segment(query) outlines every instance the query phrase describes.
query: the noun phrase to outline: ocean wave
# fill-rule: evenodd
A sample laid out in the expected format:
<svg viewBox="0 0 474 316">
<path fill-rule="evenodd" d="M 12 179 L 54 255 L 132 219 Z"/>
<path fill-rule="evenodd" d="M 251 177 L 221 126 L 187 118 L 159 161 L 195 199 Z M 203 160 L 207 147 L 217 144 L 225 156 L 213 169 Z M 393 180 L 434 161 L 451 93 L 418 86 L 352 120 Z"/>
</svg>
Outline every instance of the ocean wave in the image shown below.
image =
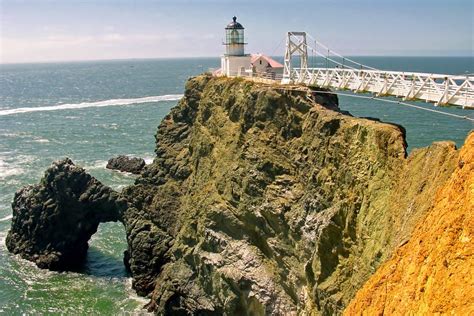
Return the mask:
<svg viewBox="0 0 474 316">
<path fill-rule="evenodd" d="M 6 230 L 4 231 L 0 231 L 0 248 L 2 248 L 6 249 L 6 245 L 5 243 L 8 231 Z"/>
<path fill-rule="evenodd" d="M 88 170 L 105 169 L 106 166 L 108 162 L 107 160 L 97 160 L 85 165 L 84 168 L 84 169 Z"/>
<path fill-rule="evenodd" d="M 22 168 L 18 167 L 14 167 L 8 166 L 3 162 L 0 159 L 0 179 L 4 180 L 4 179 L 9 177 L 23 174 L 26 171 Z"/>
<path fill-rule="evenodd" d="M 95 102 L 86 102 L 74 104 L 63 104 L 48 106 L 31 107 L 15 108 L 17 109 L 0 110 L 0 116 L 12 115 L 15 114 L 35 112 L 48 111 L 52 111 L 74 109 L 79 109 L 93 107 L 105 107 L 109 106 L 130 105 L 135 104 L 156 102 L 167 101 L 176 101 L 182 98 L 184 96 L 180 94 L 169 94 L 171 95 L 152 96 L 139 98 L 123 99 L 114 99 Z"/>
<path fill-rule="evenodd" d="M 153 313 L 151 313 L 144 309 L 144 307 L 148 302 L 149 304 L 149 299 L 145 297 L 139 296 L 137 294 L 133 288 L 132 285 L 132 278 L 126 278 L 124 281 L 125 293 L 126 291 L 127 296 L 126 300 L 132 300 L 138 303 L 138 305 L 135 309 L 133 314 L 138 313 L 136 314 L 143 315 L 153 315 Z"/>
<path fill-rule="evenodd" d="M 7 157 L 0 155 L 0 179 L 3 180 L 9 177 L 20 175 L 25 173 L 26 171 L 24 167 L 28 166 L 35 160 L 35 156 L 23 155 L 14 156 Z"/>
<path fill-rule="evenodd" d="M 0 137 L 14 138 L 27 139 L 31 139 L 32 142 L 43 143 L 47 143 L 51 141 L 48 139 L 32 135 L 32 134 L 24 132 L 14 133 L 6 132 L 8 133 L 0 133 Z"/>
<path fill-rule="evenodd" d="M 142 158 L 145 162 L 147 165 L 152 163 L 154 161 L 155 157 L 156 156 L 151 156 L 150 154 L 146 155 L 142 155 L 133 153 L 125 153 L 124 156 L 131 158 Z"/>
<path fill-rule="evenodd" d="M 5 217 L 0 219 L 0 222 L 8 221 L 8 220 L 12 219 L 13 216 L 11 215 L 9 215 Z"/>
<path fill-rule="evenodd" d="M 145 156 L 147 157 L 143 157 L 144 160 L 147 165 L 152 163 L 153 162 L 155 157 L 151 157 Z"/>
<path fill-rule="evenodd" d="M 39 138 L 41 139 L 35 139 L 34 142 L 41 143 L 47 143 L 51 142 L 47 139 L 43 139 Z"/>
<path fill-rule="evenodd" d="M 19 137 L 23 137 L 24 133 L 12 133 L 6 132 L 8 133 L 1 133 L 0 136 L 7 137 L 13 137 L 11 138 Z"/>
</svg>

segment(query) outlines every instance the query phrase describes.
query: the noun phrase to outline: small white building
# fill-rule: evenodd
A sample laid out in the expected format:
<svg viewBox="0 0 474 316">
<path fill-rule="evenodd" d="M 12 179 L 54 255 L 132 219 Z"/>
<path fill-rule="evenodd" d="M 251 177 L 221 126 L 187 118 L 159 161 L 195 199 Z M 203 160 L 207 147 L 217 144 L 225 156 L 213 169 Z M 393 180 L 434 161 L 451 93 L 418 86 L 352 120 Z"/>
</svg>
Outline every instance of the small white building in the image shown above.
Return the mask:
<svg viewBox="0 0 474 316">
<path fill-rule="evenodd" d="M 247 76 L 262 75 L 273 76 L 283 73 L 283 65 L 268 56 L 261 54 L 245 54 L 245 45 L 247 44 L 244 40 L 244 27 L 238 22 L 236 17 L 234 15 L 233 21 L 228 24 L 225 29 L 225 41 L 223 44 L 226 48 L 225 54 L 221 58 L 221 68 L 213 73 L 216 75 L 235 76 Z"/>
<path fill-rule="evenodd" d="M 258 53 L 260 54 L 251 54 L 251 64 L 253 73 L 262 74 L 283 74 L 283 70 L 284 66 L 280 63 L 266 55 Z"/>
</svg>

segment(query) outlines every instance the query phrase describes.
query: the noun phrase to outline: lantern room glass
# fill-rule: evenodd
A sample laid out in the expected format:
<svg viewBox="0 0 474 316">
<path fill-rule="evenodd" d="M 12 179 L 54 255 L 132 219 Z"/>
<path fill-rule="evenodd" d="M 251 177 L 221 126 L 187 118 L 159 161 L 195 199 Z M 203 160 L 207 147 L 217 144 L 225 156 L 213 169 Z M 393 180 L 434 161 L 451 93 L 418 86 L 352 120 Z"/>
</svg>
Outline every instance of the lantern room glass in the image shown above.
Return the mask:
<svg viewBox="0 0 474 316">
<path fill-rule="evenodd" d="M 244 44 L 244 29 L 226 29 L 226 43 L 227 45 L 238 44 Z"/>
</svg>

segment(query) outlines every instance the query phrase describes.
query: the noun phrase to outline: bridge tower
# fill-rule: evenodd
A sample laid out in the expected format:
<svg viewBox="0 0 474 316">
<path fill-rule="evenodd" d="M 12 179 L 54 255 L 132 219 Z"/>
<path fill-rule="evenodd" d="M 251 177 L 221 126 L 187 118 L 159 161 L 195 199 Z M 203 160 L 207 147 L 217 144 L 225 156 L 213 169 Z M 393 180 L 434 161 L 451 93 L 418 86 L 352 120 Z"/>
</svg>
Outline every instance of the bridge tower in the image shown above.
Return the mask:
<svg viewBox="0 0 474 316">
<path fill-rule="evenodd" d="M 308 48 L 306 38 L 306 32 L 287 32 L 286 47 L 284 63 L 284 70 L 282 82 L 283 84 L 287 84 L 292 83 L 291 77 L 292 67 L 292 63 L 291 65 L 293 55 L 300 55 L 300 67 L 301 71 L 308 68 Z M 299 75 L 303 75 L 302 73 Z"/>
</svg>

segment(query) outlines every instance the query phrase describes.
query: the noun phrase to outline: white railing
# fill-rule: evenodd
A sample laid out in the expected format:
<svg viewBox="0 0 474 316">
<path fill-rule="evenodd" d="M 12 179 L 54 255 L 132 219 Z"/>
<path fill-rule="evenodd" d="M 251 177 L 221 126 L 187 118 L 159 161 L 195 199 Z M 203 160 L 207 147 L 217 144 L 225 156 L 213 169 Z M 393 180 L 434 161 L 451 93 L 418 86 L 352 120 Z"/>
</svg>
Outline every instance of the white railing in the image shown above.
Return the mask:
<svg viewBox="0 0 474 316">
<path fill-rule="evenodd" d="M 340 90 L 351 90 L 355 92 L 367 92 L 374 93 L 378 96 L 392 96 L 401 97 L 405 100 L 421 100 L 429 102 L 433 102 L 437 105 L 442 105 L 449 104 L 462 106 L 464 108 L 474 108 L 474 76 L 460 76 L 409 72 L 405 72 L 374 70 L 365 70 L 337 68 L 291 68 L 290 80 L 285 80 L 285 83 L 303 84 Z"/>
<path fill-rule="evenodd" d="M 240 77 L 248 79 L 255 81 L 266 83 L 281 83 L 283 76 L 282 74 L 269 73 L 261 72 L 231 72 L 229 76 L 230 77 Z"/>
</svg>

